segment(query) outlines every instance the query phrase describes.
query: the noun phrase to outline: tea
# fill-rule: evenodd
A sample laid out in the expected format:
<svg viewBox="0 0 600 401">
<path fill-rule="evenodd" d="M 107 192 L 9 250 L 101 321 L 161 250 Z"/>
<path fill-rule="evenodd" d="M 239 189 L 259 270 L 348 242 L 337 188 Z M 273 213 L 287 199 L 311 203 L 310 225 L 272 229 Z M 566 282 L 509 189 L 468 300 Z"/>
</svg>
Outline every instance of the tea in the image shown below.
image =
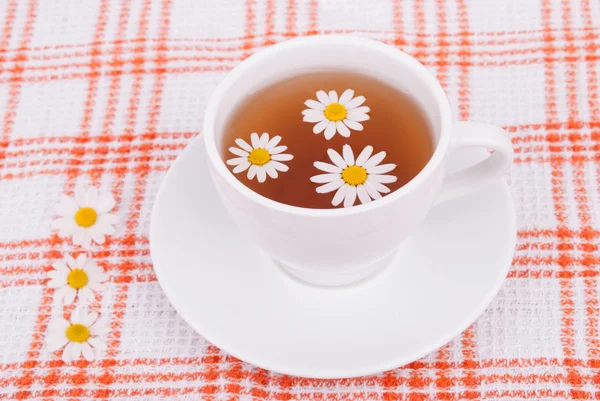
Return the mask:
<svg viewBox="0 0 600 401">
<path fill-rule="evenodd" d="M 321 209 L 357 205 L 385 196 L 406 184 L 424 168 L 434 151 L 434 142 L 430 126 L 420 106 L 408 95 L 372 77 L 351 72 L 331 71 L 296 76 L 273 84 L 249 96 L 243 104 L 239 105 L 225 129 L 221 144 L 222 156 L 237 179 L 252 190 L 277 202 L 299 207 Z"/>
</svg>

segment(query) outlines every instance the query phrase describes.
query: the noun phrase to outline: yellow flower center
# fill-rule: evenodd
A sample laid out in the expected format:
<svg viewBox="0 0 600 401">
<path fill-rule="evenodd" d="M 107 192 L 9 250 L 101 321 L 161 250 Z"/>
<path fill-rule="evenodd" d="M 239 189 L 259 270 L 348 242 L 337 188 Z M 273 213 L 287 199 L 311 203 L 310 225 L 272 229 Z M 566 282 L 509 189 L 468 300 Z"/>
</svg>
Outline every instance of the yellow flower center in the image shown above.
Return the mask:
<svg viewBox="0 0 600 401">
<path fill-rule="evenodd" d="M 255 165 L 262 166 L 268 163 L 271 159 L 269 152 L 265 149 L 261 148 L 256 148 L 251 151 L 248 157 L 248 159 L 250 163 Z"/>
<path fill-rule="evenodd" d="M 70 341 L 75 342 L 81 343 L 86 342 L 90 335 L 89 330 L 85 325 L 81 324 L 72 324 L 67 328 L 65 333 L 67 337 Z"/>
<path fill-rule="evenodd" d="M 344 120 L 347 114 L 347 110 L 343 104 L 337 103 L 331 103 L 325 108 L 324 113 L 327 119 L 335 122 L 339 121 Z"/>
<path fill-rule="evenodd" d="M 341 175 L 343 180 L 349 185 L 356 186 L 364 184 L 367 178 L 367 172 L 363 167 L 354 165 L 348 167 L 343 170 Z"/>
<path fill-rule="evenodd" d="M 82 207 L 76 212 L 75 217 L 75 222 L 80 226 L 86 228 L 90 227 L 94 225 L 97 219 L 97 215 L 96 211 L 92 208 L 88 207 Z"/>
<path fill-rule="evenodd" d="M 80 269 L 74 269 L 67 275 L 67 282 L 71 287 L 75 289 L 79 289 L 87 285 L 88 281 L 88 275 L 84 270 Z"/>
</svg>

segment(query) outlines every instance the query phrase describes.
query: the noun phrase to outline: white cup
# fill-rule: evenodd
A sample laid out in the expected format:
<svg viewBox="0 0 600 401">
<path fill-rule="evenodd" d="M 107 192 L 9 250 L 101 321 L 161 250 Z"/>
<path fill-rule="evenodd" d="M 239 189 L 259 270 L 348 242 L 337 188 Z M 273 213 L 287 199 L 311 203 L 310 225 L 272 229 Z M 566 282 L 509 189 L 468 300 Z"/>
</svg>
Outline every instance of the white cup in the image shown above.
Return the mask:
<svg viewBox="0 0 600 401">
<path fill-rule="evenodd" d="M 438 82 L 419 62 L 399 50 L 376 41 L 350 36 L 332 35 L 300 38 L 277 44 L 249 57 L 234 69 L 218 86 L 207 107 L 203 133 L 212 176 L 224 204 L 241 231 L 275 259 L 280 266 L 299 279 L 317 285 L 334 286 L 352 283 L 365 278 L 385 265 L 399 245 L 423 220 L 434 204 L 467 194 L 502 176 L 512 163 L 512 147 L 508 136 L 501 128 L 485 124 L 466 122 L 453 123 L 448 100 Z M 282 204 L 255 193 L 235 178 L 226 166 L 220 154 L 223 130 L 238 105 L 250 95 L 275 82 L 302 74 L 328 70 L 347 70 L 375 77 L 411 96 L 425 112 L 433 132 L 436 148 L 430 160 L 420 173 L 404 186 L 381 199 L 362 205 L 337 209 L 309 209 Z M 446 176 L 447 155 L 465 147 L 482 147 L 494 151 L 486 160 L 468 169 Z"/>
</svg>

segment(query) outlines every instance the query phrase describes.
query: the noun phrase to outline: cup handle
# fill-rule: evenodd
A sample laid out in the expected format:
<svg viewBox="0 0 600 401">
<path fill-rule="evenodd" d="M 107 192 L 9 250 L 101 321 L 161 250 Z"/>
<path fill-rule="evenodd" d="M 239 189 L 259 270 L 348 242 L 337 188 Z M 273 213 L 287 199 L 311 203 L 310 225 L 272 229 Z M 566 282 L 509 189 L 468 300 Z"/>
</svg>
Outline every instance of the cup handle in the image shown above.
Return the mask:
<svg viewBox="0 0 600 401">
<path fill-rule="evenodd" d="M 473 192 L 498 179 L 508 171 L 513 159 L 513 151 L 511 142 L 507 133 L 500 127 L 488 124 L 471 122 L 458 122 L 453 125 L 453 136 L 448 153 L 449 156 L 461 149 L 473 147 L 482 147 L 493 150 L 492 154 L 484 160 L 472 166 L 445 177 L 440 193 L 435 200 L 436 205 L 455 198 L 463 196 Z"/>
</svg>

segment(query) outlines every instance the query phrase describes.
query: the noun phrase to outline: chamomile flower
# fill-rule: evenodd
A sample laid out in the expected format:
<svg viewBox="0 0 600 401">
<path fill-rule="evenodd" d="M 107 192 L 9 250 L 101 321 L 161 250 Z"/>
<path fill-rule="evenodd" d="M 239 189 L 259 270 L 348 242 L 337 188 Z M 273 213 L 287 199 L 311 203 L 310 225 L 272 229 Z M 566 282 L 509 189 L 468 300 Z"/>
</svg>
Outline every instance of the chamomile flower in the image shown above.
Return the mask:
<svg viewBox="0 0 600 401">
<path fill-rule="evenodd" d="M 105 288 L 103 284 L 107 279 L 107 276 L 92 258 L 88 257 L 83 253 L 78 255 L 75 259 L 69 255 L 65 255 L 65 263 L 61 262 L 56 262 L 52 265 L 54 269 L 48 272 L 48 276 L 50 280 L 47 285 L 52 288 L 56 289 L 55 297 L 60 300 L 63 300 L 64 304 L 71 304 L 77 296 L 80 302 L 92 302 L 95 298 L 93 291 L 99 291 Z"/>
<path fill-rule="evenodd" d="M 311 177 L 311 181 L 322 185 L 316 188 L 317 193 L 329 193 L 337 190 L 332 200 L 332 205 L 337 206 L 343 202 L 344 208 L 353 206 L 357 196 L 362 204 L 381 198 L 383 194 L 389 193 L 390 189 L 383 184 L 394 183 L 398 179 L 392 175 L 385 174 L 396 168 L 396 164 L 380 164 L 386 156 L 386 152 L 380 152 L 372 156 L 373 146 L 366 146 L 356 159 L 350 145 L 344 145 L 342 155 L 330 148 L 327 152 L 332 164 L 315 161 L 314 166 L 325 173 Z"/>
<path fill-rule="evenodd" d="M 75 188 L 75 197 L 73 198 L 63 194 L 59 203 L 54 209 L 61 217 L 53 221 L 52 228 L 58 231 L 59 237 L 72 237 L 73 243 L 88 249 L 92 241 L 101 244 L 105 242 L 105 235 L 111 235 L 115 232 L 113 225 L 119 221 L 116 215 L 109 213 L 115 207 L 115 200 L 111 193 L 99 193 L 96 187 L 89 187 L 79 186 Z"/>
<path fill-rule="evenodd" d="M 66 362 L 78 359 L 82 354 L 85 359 L 89 361 L 94 360 L 96 356 L 94 350 L 102 350 L 106 348 L 105 343 L 97 337 L 106 332 L 106 327 L 101 326 L 97 321 L 98 315 L 96 312 L 89 313 L 78 307 L 73 310 L 68 321 L 61 317 L 51 322 L 48 328 L 48 335 L 46 339 L 47 348 L 51 353 L 64 347 L 62 354 L 62 359 Z"/>
<path fill-rule="evenodd" d="M 316 91 L 317 100 L 306 100 L 305 105 L 310 108 L 303 111 L 303 121 L 315 124 L 312 131 L 316 134 L 323 132 L 326 139 L 329 140 L 337 133 L 347 138 L 350 137 L 351 130 L 362 131 L 363 127 L 360 122 L 368 120 L 370 108 L 366 106 L 361 106 L 365 100 L 365 96 L 360 96 L 354 97 L 354 91 L 351 89 L 346 89 L 339 98 L 336 90 L 331 90 L 328 94 L 322 90 Z"/>
<path fill-rule="evenodd" d="M 278 176 L 278 171 L 285 172 L 290 169 L 283 162 L 292 160 L 294 155 L 282 153 L 287 150 L 287 146 L 278 146 L 282 136 L 275 136 L 271 139 L 268 133 L 264 133 L 260 136 L 256 133 L 251 133 L 251 145 L 239 138 L 235 140 L 236 144 L 240 147 L 230 147 L 229 151 L 238 157 L 227 160 L 226 163 L 231 166 L 235 166 L 232 171 L 235 174 L 248 170 L 247 176 L 251 181 L 255 176 L 260 183 L 265 182 L 267 175 L 275 180 Z"/>
</svg>

